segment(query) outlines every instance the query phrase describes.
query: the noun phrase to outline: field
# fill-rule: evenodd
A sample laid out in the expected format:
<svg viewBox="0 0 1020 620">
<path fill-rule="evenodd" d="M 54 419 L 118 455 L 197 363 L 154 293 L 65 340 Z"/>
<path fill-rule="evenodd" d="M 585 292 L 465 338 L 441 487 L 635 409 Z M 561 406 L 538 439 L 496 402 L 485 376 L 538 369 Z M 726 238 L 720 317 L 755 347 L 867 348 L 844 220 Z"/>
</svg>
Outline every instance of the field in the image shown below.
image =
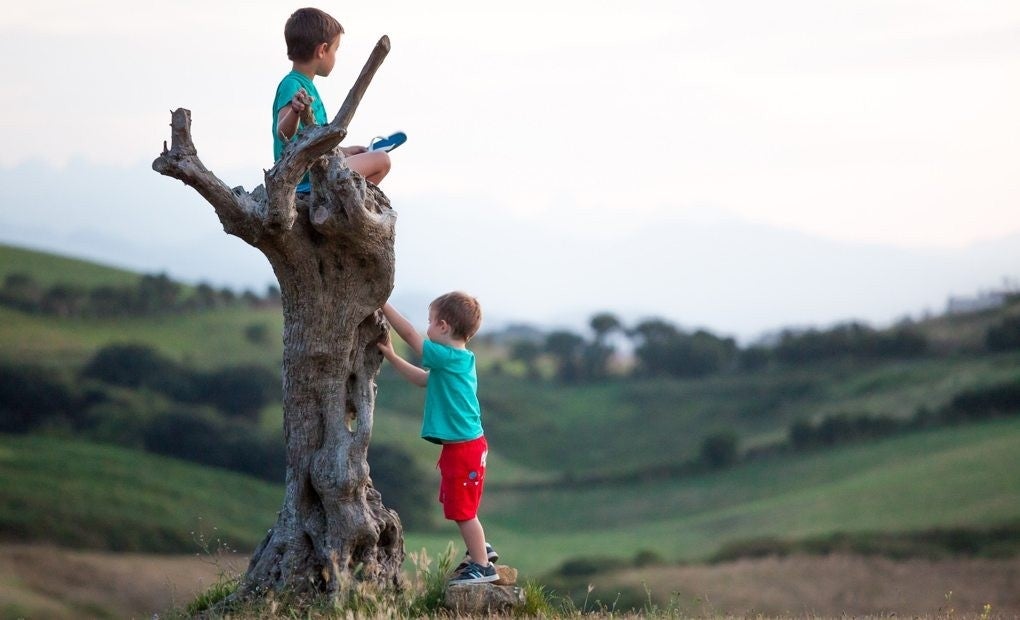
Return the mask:
<svg viewBox="0 0 1020 620">
<path fill-rule="evenodd" d="M 1020 560 L 952 560 L 895 562 L 880 558 L 832 556 L 747 560 L 713 566 L 679 566 L 632 572 L 617 577 L 617 584 L 595 583 L 587 605 L 579 604 L 577 609 L 589 612 L 621 604 L 621 592 L 637 591 L 643 599 L 641 605 L 670 617 L 786 617 L 840 618 L 871 615 L 885 617 L 980 618 L 986 604 L 991 605 L 991 618 L 1012 617 L 1020 613 L 1020 593 L 1010 586 L 1020 578 Z M 0 617 L 58 619 L 150 617 L 185 603 L 212 584 L 224 573 L 230 575 L 244 569 L 246 558 L 239 556 L 161 556 L 76 551 L 44 546 L 0 545 Z M 603 617 L 625 617 L 620 612 Z"/>
<path fill-rule="evenodd" d="M 940 526 L 987 526 L 1016 520 L 1020 515 L 1020 421 L 1011 420 L 923 433 L 796 458 L 746 464 L 720 473 L 633 485 L 489 492 L 482 514 L 490 540 L 496 542 L 505 560 L 531 576 L 538 576 L 577 556 L 612 556 L 629 559 L 639 550 L 655 551 L 667 561 L 702 560 L 728 542 L 768 535 L 800 538 L 835 532 L 920 530 Z M 40 540 L 93 548 L 189 549 L 199 552 L 220 538 L 239 551 L 251 550 L 272 523 L 282 497 L 282 488 L 225 472 L 124 450 L 55 439 L 4 436 L 0 444 L 0 484 L 5 490 L 0 507 L 0 527 L 6 540 Z M 406 547 L 441 552 L 456 534 L 448 526 L 433 533 L 409 532 Z M 498 455 L 490 466 L 499 468 Z"/>
<path fill-rule="evenodd" d="M 961 612 L 980 613 L 972 604 L 996 591 L 994 573 L 1020 580 L 1016 560 L 911 564 L 856 558 L 741 561 L 720 567 L 679 565 L 704 560 L 726 545 L 764 536 L 801 539 L 843 532 L 915 532 L 937 527 L 979 528 L 1020 522 L 1020 418 L 1000 419 L 926 430 L 811 452 L 773 454 L 718 471 L 599 484 L 580 483 L 594 476 L 622 476 L 692 462 L 706 437 L 722 430 L 736 433 L 741 451 L 778 445 L 793 422 L 845 413 L 910 418 L 920 409 L 937 410 L 963 390 L 1020 379 L 1020 354 L 981 352 L 981 334 L 999 315 L 986 314 L 962 318 L 938 317 L 917 326 L 939 344 L 937 354 L 906 361 L 844 362 L 721 374 L 698 380 L 619 379 L 574 386 L 526 379 L 512 371 L 483 371 L 480 391 L 490 443 L 488 489 L 482 512 L 488 537 L 525 578 L 543 576 L 575 558 L 614 558 L 628 562 L 641 551 L 654 552 L 668 564 L 659 570 L 639 569 L 597 576 L 599 601 L 611 603 L 608 592 L 626 588 L 632 597 L 648 582 L 658 605 L 669 605 L 671 592 L 682 593 L 684 613 L 801 614 L 878 613 L 834 584 L 809 593 L 783 584 L 799 575 L 848 573 L 852 591 L 877 605 L 886 594 L 873 574 L 904 580 L 899 592 L 922 607 L 880 607 L 900 613 L 943 614 L 947 602 L 910 586 L 906 571 L 943 576 L 955 588 Z M 243 554 L 252 550 L 273 522 L 283 496 L 281 486 L 127 449 L 81 442 L 64 427 L 37 435 L 0 437 L 0 541 L 52 544 L 83 549 L 72 561 L 123 566 L 162 560 L 132 555 L 107 556 L 102 551 L 135 550 L 206 555 L 221 542 Z M 110 343 L 143 342 L 191 369 L 213 369 L 241 363 L 278 368 L 282 355 L 280 310 L 237 306 L 189 314 L 142 318 L 76 319 L 28 314 L 0 305 L 0 361 L 40 365 L 70 377 L 100 348 Z M 406 385 L 386 367 L 380 377 L 373 441 L 402 447 L 432 476 L 438 449 L 418 438 L 422 392 Z M 128 284 L 139 275 L 0 245 L 0 275 L 29 272 L 39 283 Z M 0 554 L 0 610 L 10 616 L 23 607 L 47 614 L 38 588 L 8 574 L 13 564 L 49 566 L 72 551 L 42 547 L 9 547 Z M 441 552 L 456 535 L 433 505 L 437 530 L 407 532 L 406 549 Z M 112 614 L 131 608 L 111 591 L 108 607 L 86 595 L 53 617 Z M 258 323 L 274 336 L 264 344 L 245 339 L 245 329 Z M 263 410 L 262 426 L 278 430 L 282 411 L 275 404 Z M 482 341 L 478 357 L 498 361 L 506 351 Z M 163 555 L 169 573 L 188 560 Z M 1019 608 L 1002 597 L 997 609 Z"/>
</svg>

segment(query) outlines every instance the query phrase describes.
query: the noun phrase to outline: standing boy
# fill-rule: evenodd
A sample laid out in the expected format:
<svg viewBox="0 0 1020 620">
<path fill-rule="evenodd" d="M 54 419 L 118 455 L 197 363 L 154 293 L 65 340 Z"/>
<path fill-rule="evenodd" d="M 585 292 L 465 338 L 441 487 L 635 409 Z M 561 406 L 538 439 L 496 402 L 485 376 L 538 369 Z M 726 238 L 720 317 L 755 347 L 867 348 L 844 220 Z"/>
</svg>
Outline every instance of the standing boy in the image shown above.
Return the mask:
<svg viewBox="0 0 1020 620">
<path fill-rule="evenodd" d="M 477 378 L 474 354 L 465 347 L 481 324 L 481 309 L 476 299 L 464 293 L 453 292 L 441 296 L 430 304 L 426 338 L 422 338 L 409 321 L 388 303 L 383 308 L 384 314 L 395 331 L 421 359 L 423 368 L 414 365 L 396 354 L 388 338 L 379 348 L 401 376 L 413 384 L 426 389 L 424 412 L 421 435 L 425 440 L 443 445 L 439 463 L 441 478 L 439 499 L 443 506 L 445 518 L 456 522 L 467 548 L 467 558 L 451 581 L 455 583 L 471 584 L 495 581 L 499 578 L 493 563 L 498 557 L 485 540 L 484 531 L 477 515 L 483 489 L 487 447 L 481 423 L 481 413 L 477 393 Z"/>
<path fill-rule="evenodd" d="M 301 128 L 300 114 L 310 105 L 316 123 L 322 125 L 330 123 L 326 111 L 313 81 L 316 76 L 327 77 L 333 69 L 343 30 L 339 22 L 327 13 L 315 8 L 302 8 L 293 13 L 286 23 L 284 32 L 288 56 L 293 63 L 292 71 L 283 78 L 278 86 L 273 106 L 274 161 L 279 160 L 285 145 Z M 347 158 L 348 167 L 377 185 L 390 170 L 390 157 L 384 150 L 369 151 L 363 146 L 340 147 Z M 307 173 L 295 189 L 306 194 L 312 190 Z"/>
</svg>

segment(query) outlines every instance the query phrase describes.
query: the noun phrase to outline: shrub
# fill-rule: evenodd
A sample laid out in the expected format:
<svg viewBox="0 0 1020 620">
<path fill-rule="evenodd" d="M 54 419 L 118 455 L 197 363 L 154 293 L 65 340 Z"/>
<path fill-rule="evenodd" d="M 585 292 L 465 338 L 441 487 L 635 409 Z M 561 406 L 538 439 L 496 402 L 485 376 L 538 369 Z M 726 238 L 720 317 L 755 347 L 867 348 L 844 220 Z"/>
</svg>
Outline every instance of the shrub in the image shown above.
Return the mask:
<svg viewBox="0 0 1020 620">
<path fill-rule="evenodd" d="M 54 378 L 51 372 L 40 368 L 3 365 L 0 369 L 0 432 L 24 433 L 51 421 L 64 420 L 76 424 L 80 422 L 83 403 L 69 385 Z"/>
<path fill-rule="evenodd" d="M 113 344 L 100 349 L 82 371 L 82 377 L 93 378 L 110 384 L 128 387 L 150 386 L 159 381 L 161 376 L 178 372 L 178 366 L 174 361 L 161 355 L 151 346 L 140 344 Z"/>
<path fill-rule="evenodd" d="M 708 435 L 702 442 L 700 453 L 701 462 L 711 469 L 719 469 L 727 467 L 735 463 L 738 456 L 738 439 L 735 433 L 728 431 Z"/>
<path fill-rule="evenodd" d="M 281 384 L 280 376 L 261 366 L 248 365 L 223 368 L 204 375 L 201 379 L 201 401 L 208 403 L 229 416 L 241 418 L 254 422 L 258 420 L 262 408 L 268 403 L 279 399 Z"/>
<path fill-rule="evenodd" d="M 431 517 L 432 493 L 427 473 L 423 471 L 410 454 L 398 447 L 382 444 L 374 445 L 369 448 L 368 458 L 373 484 L 380 493 L 386 506 L 397 511 L 405 528 L 419 531 L 428 529 L 433 525 Z"/>
<path fill-rule="evenodd" d="M 964 421 L 968 419 L 981 419 L 1001 415 L 1014 415 L 1020 413 L 1020 381 L 1014 381 L 968 390 L 957 394 L 951 401 L 948 407 L 942 411 L 941 416 L 944 421 L 951 422 Z"/>
<path fill-rule="evenodd" d="M 985 340 L 987 348 L 992 351 L 1007 351 L 1020 349 L 1020 316 L 1004 318 L 1000 323 L 991 327 L 987 330 Z"/>
</svg>

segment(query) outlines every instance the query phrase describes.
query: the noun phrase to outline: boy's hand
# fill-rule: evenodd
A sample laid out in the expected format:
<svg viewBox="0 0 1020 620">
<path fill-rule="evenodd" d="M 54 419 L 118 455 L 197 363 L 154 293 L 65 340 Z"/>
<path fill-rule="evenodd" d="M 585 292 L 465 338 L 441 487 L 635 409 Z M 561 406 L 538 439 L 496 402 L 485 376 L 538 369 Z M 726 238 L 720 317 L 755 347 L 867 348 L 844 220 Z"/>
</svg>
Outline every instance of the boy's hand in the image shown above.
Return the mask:
<svg viewBox="0 0 1020 620">
<path fill-rule="evenodd" d="M 380 350 L 388 360 L 394 353 L 389 331 L 387 331 L 382 341 L 376 344 Z"/>
<path fill-rule="evenodd" d="M 351 146 L 347 147 L 340 147 L 346 157 L 348 156 L 360 154 L 368 152 L 367 147 L 363 146 Z"/>
<path fill-rule="evenodd" d="M 293 96 L 289 104 L 292 109 L 299 115 L 308 107 L 312 104 L 312 97 L 301 87 Z"/>
</svg>

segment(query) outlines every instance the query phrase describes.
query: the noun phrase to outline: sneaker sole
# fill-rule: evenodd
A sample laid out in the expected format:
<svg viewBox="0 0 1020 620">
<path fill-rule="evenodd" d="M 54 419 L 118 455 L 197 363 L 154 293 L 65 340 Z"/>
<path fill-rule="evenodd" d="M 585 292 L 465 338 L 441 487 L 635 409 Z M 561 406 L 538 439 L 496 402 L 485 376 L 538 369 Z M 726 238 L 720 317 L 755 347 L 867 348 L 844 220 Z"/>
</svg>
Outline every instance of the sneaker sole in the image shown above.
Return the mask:
<svg viewBox="0 0 1020 620">
<path fill-rule="evenodd" d="M 460 584 L 469 585 L 487 583 L 499 580 L 499 576 L 497 573 L 496 575 L 475 577 L 477 578 L 452 580 L 449 585 L 456 585 Z"/>
</svg>

